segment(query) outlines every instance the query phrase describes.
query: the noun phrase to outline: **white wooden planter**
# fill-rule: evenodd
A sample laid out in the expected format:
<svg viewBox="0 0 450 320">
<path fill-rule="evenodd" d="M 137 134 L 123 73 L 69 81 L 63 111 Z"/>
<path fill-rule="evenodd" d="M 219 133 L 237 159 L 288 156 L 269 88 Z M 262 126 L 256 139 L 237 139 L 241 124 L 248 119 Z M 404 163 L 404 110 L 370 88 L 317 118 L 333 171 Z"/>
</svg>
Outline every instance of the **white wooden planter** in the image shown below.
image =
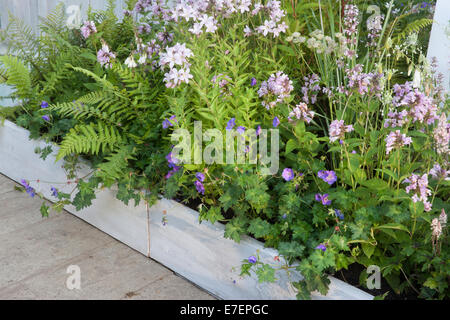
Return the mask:
<svg viewBox="0 0 450 320">
<path fill-rule="evenodd" d="M 239 277 L 241 261 L 255 254 L 258 249 L 263 262 L 275 263 L 274 258 L 277 254 L 276 250 L 265 248 L 261 242 L 245 236 L 239 244 L 223 237 L 225 227 L 220 224 L 213 225 L 207 222 L 198 223 L 198 213 L 174 201 L 163 199 L 149 209 L 149 215 L 145 204 L 126 206 L 115 198 L 114 192 L 108 189 L 98 191 L 97 198 L 90 207 L 78 212 L 70 205 L 66 209 L 71 213 L 91 224 L 134 249 L 152 258 L 220 298 L 227 299 L 295 299 L 295 293 L 289 284 L 288 275 L 283 271 L 277 272 L 277 283 L 259 283 L 256 277 Z M 29 140 L 29 132 L 6 120 L 4 126 L 0 126 L 0 172 L 18 182 L 22 179 L 30 181 L 41 180 L 30 184 L 38 191 L 42 193 L 47 199 L 52 200 L 50 188 L 53 186 L 65 192 L 70 191 L 75 185 L 57 184 L 66 181 L 66 175 L 59 162 L 55 164 L 55 152 L 44 161 L 34 151 L 36 147 L 46 147 L 46 142 Z M 331 283 L 328 295 L 313 294 L 313 299 L 372 299 L 372 296 L 340 280 L 330 277 Z M 80 176 L 89 172 L 88 166 L 82 166 L 79 171 Z M 291 280 L 302 279 L 298 273 L 294 272 L 289 275 Z M 163 215 L 167 218 L 167 225 L 162 224 Z"/>
</svg>

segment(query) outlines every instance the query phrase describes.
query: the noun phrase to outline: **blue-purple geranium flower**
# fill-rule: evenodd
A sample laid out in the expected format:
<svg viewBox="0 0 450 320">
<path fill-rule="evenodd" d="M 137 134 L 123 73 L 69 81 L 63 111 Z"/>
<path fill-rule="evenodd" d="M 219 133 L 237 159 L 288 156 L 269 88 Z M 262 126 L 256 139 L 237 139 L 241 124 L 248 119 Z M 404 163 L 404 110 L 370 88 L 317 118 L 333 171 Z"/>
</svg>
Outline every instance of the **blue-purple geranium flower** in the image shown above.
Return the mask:
<svg viewBox="0 0 450 320">
<path fill-rule="evenodd" d="M 251 80 L 251 86 L 255 86 L 257 83 L 256 77 L 255 79 L 254 76 Z"/>
<path fill-rule="evenodd" d="M 52 196 L 54 197 L 58 197 L 58 190 L 56 188 L 52 187 L 51 188 Z"/>
<path fill-rule="evenodd" d="M 195 176 L 199 181 L 203 182 L 205 178 L 205 175 L 203 173 L 199 172 L 197 172 Z"/>
<path fill-rule="evenodd" d="M 282 173 L 282 176 L 285 181 L 289 181 L 293 179 L 294 177 L 294 173 L 292 169 L 290 168 L 285 168 Z"/>
<path fill-rule="evenodd" d="M 345 219 L 344 218 L 344 214 L 338 209 L 335 209 L 335 213 L 336 217 L 340 219 L 341 220 Z"/>
<path fill-rule="evenodd" d="M 242 126 L 238 126 L 236 130 L 240 135 L 241 133 L 241 135 L 245 133 L 246 128 Z"/>
<path fill-rule="evenodd" d="M 166 118 L 162 123 L 163 130 L 164 129 L 166 129 L 170 127 L 174 126 L 174 125 L 177 121 L 176 117 L 177 116 L 173 115 L 168 119 Z"/>
<path fill-rule="evenodd" d="M 228 122 L 227 125 L 226 130 L 230 130 L 233 129 L 236 124 L 235 122 L 235 118 L 231 118 Z"/>
<path fill-rule="evenodd" d="M 331 204 L 331 200 L 328 199 L 329 194 L 323 194 L 323 195 L 319 193 L 318 192 L 315 196 L 315 200 L 320 202 L 324 205 L 326 206 Z"/>
<path fill-rule="evenodd" d="M 260 125 L 259 124 L 256 130 L 256 136 L 258 136 L 262 133 L 262 129 Z"/>
<path fill-rule="evenodd" d="M 255 264 L 257 262 L 257 258 L 255 256 L 251 256 L 248 258 L 248 262 L 252 264 Z"/>
<path fill-rule="evenodd" d="M 42 108 L 47 108 L 49 106 L 48 103 L 49 102 L 43 101 L 42 100 L 41 107 Z"/>
<path fill-rule="evenodd" d="M 197 192 L 203 195 L 204 195 L 205 190 L 204 186 L 202 182 L 198 180 L 197 179 L 194 183 L 195 186 L 197 190 Z"/>
<path fill-rule="evenodd" d="M 320 244 L 314 249 L 318 249 L 323 251 L 324 253 L 327 249 L 326 246 L 324 244 Z"/>
<path fill-rule="evenodd" d="M 43 117 L 42 115 L 42 119 L 46 121 L 50 121 L 50 117 L 48 115 L 44 115 Z"/>
<path fill-rule="evenodd" d="M 325 181 L 326 182 L 330 185 L 331 185 L 337 181 L 337 177 L 335 172 L 334 171 L 330 171 L 320 170 L 318 173 L 318 177 Z"/>
<path fill-rule="evenodd" d="M 278 117 L 275 117 L 273 120 L 273 127 L 275 127 L 276 128 L 280 123 L 280 119 L 279 121 Z"/>
<path fill-rule="evenodd" d="M 34 189 L 35 188 L 32 188 L 26 180 L 22 179 L 21 182 L 22 186 L 24 186 L 26 191 L 30 196 L 30 197 L 34 198 L 34 197 L 36 193 Z"/>
</svg>

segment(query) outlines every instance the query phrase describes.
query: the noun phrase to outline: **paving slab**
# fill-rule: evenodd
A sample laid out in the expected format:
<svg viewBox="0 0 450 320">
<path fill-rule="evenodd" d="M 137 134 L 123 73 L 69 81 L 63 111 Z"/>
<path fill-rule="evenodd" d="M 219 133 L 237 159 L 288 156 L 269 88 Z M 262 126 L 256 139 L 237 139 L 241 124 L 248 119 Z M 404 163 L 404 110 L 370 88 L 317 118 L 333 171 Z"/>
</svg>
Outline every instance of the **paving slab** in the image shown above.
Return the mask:
<svg viewBox="0 0 450 320">
<path fill-rule="evenodd" d="M 154 299 L 161 300 L 184 299 L 195 300 L 214 299 L 214 297 L 155 261 L 146 257 L 78 218 L 65 211 L 61 213 L 51 213 L 50 218 L 42 218 L 39 211 L 42 200 L 30 197 L 24 193 L 14 190 L 15 183 L 0 174 L 0 299 Z M 76 268 L 80 275 L 80 289 L 69 289 L 67 283 L 71 276 L 70 268 Z"/>
</svg>

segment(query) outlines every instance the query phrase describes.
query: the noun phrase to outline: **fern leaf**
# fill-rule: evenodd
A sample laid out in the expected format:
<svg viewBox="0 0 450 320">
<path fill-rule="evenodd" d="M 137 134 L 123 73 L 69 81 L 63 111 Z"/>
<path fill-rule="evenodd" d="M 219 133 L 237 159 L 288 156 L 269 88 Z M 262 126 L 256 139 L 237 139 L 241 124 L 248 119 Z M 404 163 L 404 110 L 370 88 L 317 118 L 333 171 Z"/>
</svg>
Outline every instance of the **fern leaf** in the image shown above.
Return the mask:
<svg viewBox="0 0 450 320">
<path fill-rule="evenodd" d="M 0 65 L 0 74 L 5 80 L 6 84 L 16 87 L 16 94 L 19 98 L 24 99 L 31 98 L 32 94 L 32 88 L 30 76 L 28 68 L 16 57 L 12 56 L 0 56 L 0 62 L 3 66 L 2 68 Z"/>
</svg>

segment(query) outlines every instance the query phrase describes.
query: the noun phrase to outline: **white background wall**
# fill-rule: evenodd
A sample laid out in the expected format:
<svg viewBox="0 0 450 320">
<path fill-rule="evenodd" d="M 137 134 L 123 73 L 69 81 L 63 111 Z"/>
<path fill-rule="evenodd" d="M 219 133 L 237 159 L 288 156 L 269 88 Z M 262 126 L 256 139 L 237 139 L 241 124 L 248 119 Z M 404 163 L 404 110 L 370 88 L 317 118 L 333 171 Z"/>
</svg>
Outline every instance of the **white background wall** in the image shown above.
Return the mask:
<svg viewBox="0 0 450 320">
<path fill-rule="evenodd" d="M 428 58 L 437 57 L 439 66 L 438 69 L 444 76 L 444 83 L 447 89 L 447 92 L 450 92 L 450 0 L 438 0 L 437 2 L 432 29 L 428 54 Z"/>
<path fill-rule="evenodd" d="M 0 0 L 0 28 L 4 28 L 8 22 L 8 12 L 10 12 L 17 17 L 22 19 L 36 30 L 39 23 L 39 16 L 46 16 L 48 12 L 54 9 L 59 2 L 64 3 L 66 7 L 73 5 L 80 5 L 83 10 L 86 10 L 90 4 L 94 9 L 102 9 L 106 8 L 107 2 L 106 0 Z M 124 0 L 116 0 L 116 13 L 120 15 L 122 13 L 124 6 Z"/>
</svg>

